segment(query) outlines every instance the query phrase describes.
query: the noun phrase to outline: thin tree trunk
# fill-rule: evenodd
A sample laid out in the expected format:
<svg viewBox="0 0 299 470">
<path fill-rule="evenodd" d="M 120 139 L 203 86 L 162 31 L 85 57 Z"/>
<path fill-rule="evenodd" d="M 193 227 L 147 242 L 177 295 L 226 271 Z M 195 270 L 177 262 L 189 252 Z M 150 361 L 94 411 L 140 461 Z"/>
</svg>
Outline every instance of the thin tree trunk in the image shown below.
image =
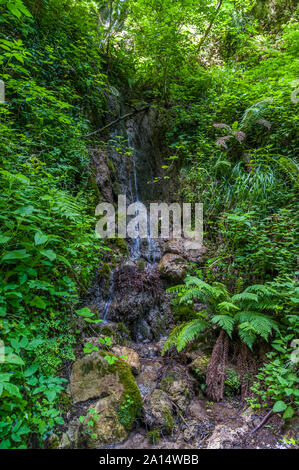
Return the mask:
<svg viewBox="0 0 299 470">
<path fill-rule="evenodd" d="M 220 0 L 215 13 L 204 34 L 197 47 L 196 52 L 197 53 L 199 53 L 200 50 L 210 31 L 214 23 L 218 13 L 222 5 L 223 1 L 224 0 Z"/>
</svg>

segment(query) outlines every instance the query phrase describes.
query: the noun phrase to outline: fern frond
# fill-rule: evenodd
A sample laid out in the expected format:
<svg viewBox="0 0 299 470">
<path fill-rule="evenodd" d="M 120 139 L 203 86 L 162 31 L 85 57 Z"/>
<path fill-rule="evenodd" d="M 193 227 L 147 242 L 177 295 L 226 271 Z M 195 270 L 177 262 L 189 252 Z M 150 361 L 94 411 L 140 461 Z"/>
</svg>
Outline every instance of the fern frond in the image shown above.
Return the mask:
<svg viewBox="0 0 299 470">
<path fill-rule="evenodd" d="M 270 296 L 272 296 L 274 295 L 274 291 L 269 287 L 263 284 L 255 284 L 246 288 L 244 292 L 254 292 L 258 294 Z"/>
<path fill-rule="evenodd" d="M 168 288 L 166 291 L 166 293 L 179 293 L 185 291 L 186 291 L 186 285 L 184 284 L 180 284 L 182 285 L 178 285 Z"/>
<path fill-rule="evenodd" d="M 183 328 L 180 332 L 177 338 L 176 343 L 176 347 L 178 352 L 180 352 L 184 349 L 187 344 L 195 338 L 202 332 L 205 330 L 208 325 L 209 324 L 205 321 L 201 319 L 197 319 L 190 322 L 186 325 Z"/>
<path fill-rule="evenodd" d="M 293 183 L 297 186 L 299 186 L 299 168 L 295 161 L 289 158 L 285 157 L 281 157 L 279 158 L 278 163 L 281 168 L 287 175 Z"/>
<path fill-rule="evenodd" d="M 212 323 L 217 324 L 224 330 L 226 331 L 226 332 L 230 337 L 231 338 L 235 320 L 234 318 L 228 315 L 214 315 L 212 319 L 211 320 Z"/>
<path fill-rule="evenodd" d="M 247 128 L 259 119 L 262 118 L 263 113 L 267 110 L 268 104 L 269 102 L 274 101 L 270 98 L 268 98 L 255 103 L 250 107 L 246 109 L 242 118 L 240 125 L 241 128 Z"/>
<path fill-rule="evenodd" d="M 229 313 L 233 311 L 238 311 L 239 309 L 239 307 L 232 303 L 233 302 L 224 301 L 218 304 L 218 308 L 221 314 L 225 314 Z"/>
<path fill-rule="evenodd" d="M 254 333 L 259 336 L 260 336 L 267 341 L 273 330 L 279 331 L 278 323 L 268 316 L 254 312 L 244 311 L 246 312 L 241 312 L 236 315 L 236 320 L 241 322 L 238 328 L 245 323 L 249 325 Z"/>
<path fill-rule="evenodd" d="M 232 298 L 232 300 L 233 302 L 238 301 L 251 301 L 258 302 L 258 296 L 255 294 L 248 292 L 244 291 L 244 292 L 237 294 L 235 294 Z"/>
<path fill-rule="evenodd" d="M 252 347 L 256 338 L 256 335 L 252 327 L 249 322 L 244 322 L 238 326 L 239 330 L 239 335 L 242 341 L 252 350 Z"/>
<path fill-rule="evenodd" d="M 164 356 L 165 352 L 166 352 L 174 346 L 176 346 L 177 340 L 178 337 L 181 331 L 186 325 L 186 323 L 183 323 L 183 324 L 176 326 L 171 332 L 163 347 L 161 355 Z"/>
</svg>

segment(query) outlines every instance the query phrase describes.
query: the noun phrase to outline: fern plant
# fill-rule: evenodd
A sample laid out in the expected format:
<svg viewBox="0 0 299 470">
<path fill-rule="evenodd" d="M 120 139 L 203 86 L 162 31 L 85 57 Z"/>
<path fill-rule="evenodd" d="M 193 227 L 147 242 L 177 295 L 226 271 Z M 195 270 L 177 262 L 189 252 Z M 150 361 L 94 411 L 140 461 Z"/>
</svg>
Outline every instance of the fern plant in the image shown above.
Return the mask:
<svg viewBox="0 0 299 470">
<path fill-rule="evenodd" d="M 259 336 L 267 341 L 274 330 L 278 331 L 278 324 L 271 316 L 268 312 L 276 309 L 275 296 L 273 289 L 264 285 L 257 284 L 249 287 L 239 294 L 231 295 L 224 284 L 217 282 L 209 284 L 198 278 L 193 276 L 188 276 L 184 284 L 172 287 L 166 292 L 175 294 L 177 302 L 188 304 L 199 301 L 206 305 L 206 309 L 198 313 L 198 317 L 190 322 L 186 322 L 176 327 L 171 333 L 164 346 L 163 353 L 175 345 L 178 352 L 182 351 L 188 343 L 197 337 L 209 326 L 220 328 L 226 332 L 231 339 L 232 333 L 236 328 L 242 341 L 251 349 L 257 337 Z"/>
</svg>

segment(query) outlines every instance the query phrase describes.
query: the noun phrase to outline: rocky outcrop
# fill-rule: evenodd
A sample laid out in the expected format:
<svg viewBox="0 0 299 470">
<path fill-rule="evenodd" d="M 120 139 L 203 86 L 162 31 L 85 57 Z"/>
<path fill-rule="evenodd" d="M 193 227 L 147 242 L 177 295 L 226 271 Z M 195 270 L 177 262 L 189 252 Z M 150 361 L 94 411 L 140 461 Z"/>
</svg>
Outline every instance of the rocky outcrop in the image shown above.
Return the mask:
<svg viewBox="0 0 299 470">
<path fill-rule="evenodd" d="M 107 202 L 113 203 L 114 200 L 113 195 L 113 185 L 111 177 L 108 159 L 107 155 L 102 149 L 98 148 L 99 149 L 94 149 L 91 155 L 91 160 L 92 164 L 95 169 L 96 173 L 95 179 L 100 192 L 101 198 L 102 199 Z"/>
<path fill-rule="evenodd" d="M 121 357 L 130 366 L 133 373 L 133 374 L 137 375 L 139 374 L 141 370 L 141 366 L 139 356 L 137 352 L 132 349 L 125 346 L 121 346 L 117 345 L 112 348 L 112 352 L 117 356 Z"/>
<path fill-rule="evenodd" d="M 165 434 L 169 434 L 172 430 L 174 425 L 174 421 L 172 413 L 172 405 L 167 394 L 163 390 L 159 389 L 155 389 L 153 393 L 145 400 L 144 407 L 144 422 L 147 427 L 151 430 L 163 431 Z"/>
<path fill-rule="evenodd" d="M 108 443 L 121 441 L 127 436 L 140 412 L 142 403 L 141 397 L 129 364 L 107 351 L 99 351 L 87 355 L 75 361 L 72 370 L 69 389 L 74 405 L 82 404 L 82 416 L 86 418 L 79 421 L 76 417 L 69 424 L 67 431 L 63 434 L 60 445 L 61 448 L 69 448 L 86 447 L 91 448 Z M 97 400 L 96 404 L 91 407 L 90 400 Z M 138 367 L 137 359 L 135 355 L 135 366 Z"/>
<path fill-rule="evenodd" d="M 206 249 L 204 246 L 194 249 L 194 242 L 189 239 L 182 238 L 180 239 L 172 239 L 165 243 L 163 250 L 163 255 L 158 267 L 159 267 L 162 277 L 166 279 L 170 282 L 181 282 L 184 278 L 187 272 L 188 267 L 188 263 L 192 262 L 193 263 L 202 264 L 204 260 L 204 256 Z"/>
<path fill-rule="evenodd" d="M 190 239 L 184 238 L 178 239 L 172 239 L 167 242 L 164 246 L 163 254 L 175 254 L 180 256 L 186 260 L 187 262 L 191 262 L 201 264 L 204 260 L 204 255 L 207 250 L 204 246 L 194 248 L 194 241 Z"/>
<path fill-rule="evenodd" d="M 182 281 L 186 275 L 188 267 L 185 259 L 178 254 L 170 253 L 166 253 L 162 258 L 159 263 L 158 267 L 161 273 L 161 277 L 166 279 L 170 282 L 176 283 Z"/>
<path fill-rule="evenodd" d="M 185 412 L 190 402 L 191 397 L 193 396 L 194 380 L 183 367 L 175 366 L 174 368 L 168 369 L 164 372 L 163 377 L 161 383 L 161 388 L 165 391 L 177 410 L 181 412 Z"/>
<path fill-rule="evenodd" d="M 124 322 L 126 326 L 130 331 L 131 335 L 134 340 L 141 341 L 145 339 L 150 340 L 159 339 L 169 328 L 172 316 L 168 298 L 159 284 L 159 272 L 155 269 L 143 269 L 133 265 L 125 265 L 115 273 L 114 283 L 115 283 L 114 297 L 109 310 L 109 319 L 116 322 Z"/>
<path fill-rule="evenodd" d="M 210 356 L 209 356 L 202 354 L 197 357 L 192 362 L 189 366 L 190 371 L 194 374 L 193 375 L 201 381 L 205 381 L 206 374 L 210 359 Z"/>
</svg>

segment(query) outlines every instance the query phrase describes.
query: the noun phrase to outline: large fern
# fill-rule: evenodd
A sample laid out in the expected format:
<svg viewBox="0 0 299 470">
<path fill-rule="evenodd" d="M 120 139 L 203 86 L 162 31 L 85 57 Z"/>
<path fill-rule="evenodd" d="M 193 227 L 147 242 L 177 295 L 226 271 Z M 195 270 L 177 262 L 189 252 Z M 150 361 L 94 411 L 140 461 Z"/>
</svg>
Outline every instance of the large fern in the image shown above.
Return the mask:
<svg viewBox="0 0 299 470">
<path fill-rule="evenodd" d="M 185 280 L 184 284 L 170 288 L 167 292 L 175 294 L 176 298 L 179 303 L 189 303 L 197 301 L 203 302 L 208 308 L 198 314 L 199 318 L 178 326 L 173 331 L 165 344 L 163 352 L 175 346 L 179 352 L 183 350 L 187 344 L 199 335 L 209 324 L 222 329 L 231 337 L 235 328 L 238 332 L 241 340 L 251 349 L 258 335 L 267 342 L 274 329 L 278 331 L 278 324 L 267 311 L 276 311 L 275 292 L 271 287 L 259 284 L 253 285 L 246 288 L 243 292 L 230 296 L 227 288 L 224 284 L 217 282 L 209 284 L 198 278 L 193 276 L 188 276 Z"/>
</svg>

